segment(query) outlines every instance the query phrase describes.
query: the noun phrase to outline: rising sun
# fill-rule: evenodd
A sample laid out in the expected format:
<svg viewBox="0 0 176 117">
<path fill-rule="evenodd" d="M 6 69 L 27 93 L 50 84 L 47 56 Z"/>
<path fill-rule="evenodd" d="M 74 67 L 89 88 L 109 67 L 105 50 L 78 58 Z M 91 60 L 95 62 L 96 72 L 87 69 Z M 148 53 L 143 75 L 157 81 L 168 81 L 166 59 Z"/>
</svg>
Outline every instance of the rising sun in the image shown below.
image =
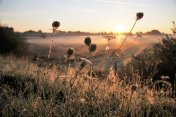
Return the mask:
<svg viewBox="0 0 176 117">
<path fill-rule="evenodd" d="M 124 25 L 120 24 L 118 24 L 115 28 L 115 32 L 121 33 L 125 31 L 125 29 Z"/>
</svg>

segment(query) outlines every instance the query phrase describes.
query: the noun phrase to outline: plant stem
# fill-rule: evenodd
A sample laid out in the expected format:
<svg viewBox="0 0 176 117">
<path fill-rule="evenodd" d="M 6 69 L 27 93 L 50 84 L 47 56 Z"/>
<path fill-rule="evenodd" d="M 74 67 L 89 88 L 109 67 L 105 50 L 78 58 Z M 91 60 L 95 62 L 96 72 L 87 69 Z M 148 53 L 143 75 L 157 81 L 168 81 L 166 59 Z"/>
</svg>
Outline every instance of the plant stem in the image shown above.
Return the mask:
<svg viewBox="0 0 176 117">
<path fill-rule="evenodd" d="M 50 58 L 52 50 L 53 41 L 55 33 L 55 30 L 53 28 L 52 39 L 50 45 L 49 51 L 48 54 L 48 58 Z"/>
<path fill-rule="evenodd" d="M 129 35 L 127 33 L 126 37 L 119 48 L 119 51 L 121 49 L 124 43 L 128 37 Z M 136 19 L 129 33 L 131 33 L 134 28 L 135 25 L 137 21 L 137 19 Z"/>
</svg>

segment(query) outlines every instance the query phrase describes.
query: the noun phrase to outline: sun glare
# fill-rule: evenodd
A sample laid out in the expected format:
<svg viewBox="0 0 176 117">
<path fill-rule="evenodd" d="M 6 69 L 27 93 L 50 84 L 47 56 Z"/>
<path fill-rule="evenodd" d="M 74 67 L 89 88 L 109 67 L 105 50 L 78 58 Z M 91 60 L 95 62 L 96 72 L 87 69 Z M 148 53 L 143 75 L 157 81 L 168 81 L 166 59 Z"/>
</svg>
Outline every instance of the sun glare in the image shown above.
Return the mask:
<svg viewBox="0 0 176 117">
<path fill-rule="evenodd" d="M 115 31 L 119 33 L 125 32 L 125 28 L 124 25 L 120 24 L 119 24 L 115 27 Z"/>
</svg>

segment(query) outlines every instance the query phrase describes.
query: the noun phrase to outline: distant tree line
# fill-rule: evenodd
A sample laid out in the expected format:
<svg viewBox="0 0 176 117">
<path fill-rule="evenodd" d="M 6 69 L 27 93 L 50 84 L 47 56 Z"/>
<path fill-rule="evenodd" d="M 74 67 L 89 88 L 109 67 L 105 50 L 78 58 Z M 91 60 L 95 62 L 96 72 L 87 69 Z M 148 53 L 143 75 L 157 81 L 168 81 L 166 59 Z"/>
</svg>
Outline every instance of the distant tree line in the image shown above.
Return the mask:
<svg viewBox="0 0 176 117">
<path fill-rule="evenodd" d="M 123 34 L 124 35 L 132 35 L 134 34 L 130 33 L 125 32 L 121 33 L 105 32 L 89 32 L 73 31 L 58 31 L 55 36 L 99 36 L 110 35 L 114 34 L 115 35 Z M 30 31 L 26 31 L 22 33 L 25 37 L 42 37 L 40 38 L 51 37 L 52 35 L 52 33 L 44 32 L 42 32 L 42 30 L 37 31 L 29 30 Z M 144 32 L 138 32 L 142 35 L 162 35 L 165 33 L 161 33 L 161 32 L 157 30 L 153 30 L 148 32 L 142 33 Z"/>
</svg>

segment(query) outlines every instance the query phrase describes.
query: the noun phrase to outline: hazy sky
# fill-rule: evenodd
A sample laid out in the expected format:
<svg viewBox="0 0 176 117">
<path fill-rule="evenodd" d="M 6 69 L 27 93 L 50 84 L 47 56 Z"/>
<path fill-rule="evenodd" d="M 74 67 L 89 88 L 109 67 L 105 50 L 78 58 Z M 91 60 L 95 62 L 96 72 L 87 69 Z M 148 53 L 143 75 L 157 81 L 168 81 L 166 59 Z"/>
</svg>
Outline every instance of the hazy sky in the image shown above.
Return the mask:
<svg viewBox="0 0 176 117">
<path fill-rule="evenodd" d="M 31 29 L 36 31 L 40 29 L 44 31 L 51 31 L 51 23 L 55 20 L 60 21 L 61 25 L 59 29 L 67 31 L 69 30 L 74 31 L 78 30 L 82 31 L 97 32 L 102 31 L 106 31 L 110 32 L 111 31 L 115 32 L 120 27 L 124 28 L 124 31 L 129 31 L 132 25 L 135 20 L 135 16 L 137 12 L 144 12 L 144 18 L 139 21 L 135 27 L 134 32 L 139 31 L 149 31 L 152 29 L 158 29 L 163 32 L 171 33 L 170 29 L 172 26 L 172 21 L 176 21 L 176 0 L 0 0 L 0 19 L 1 23 L 14 27 L 16 31 L 25 31 Z"/>
</svg>

